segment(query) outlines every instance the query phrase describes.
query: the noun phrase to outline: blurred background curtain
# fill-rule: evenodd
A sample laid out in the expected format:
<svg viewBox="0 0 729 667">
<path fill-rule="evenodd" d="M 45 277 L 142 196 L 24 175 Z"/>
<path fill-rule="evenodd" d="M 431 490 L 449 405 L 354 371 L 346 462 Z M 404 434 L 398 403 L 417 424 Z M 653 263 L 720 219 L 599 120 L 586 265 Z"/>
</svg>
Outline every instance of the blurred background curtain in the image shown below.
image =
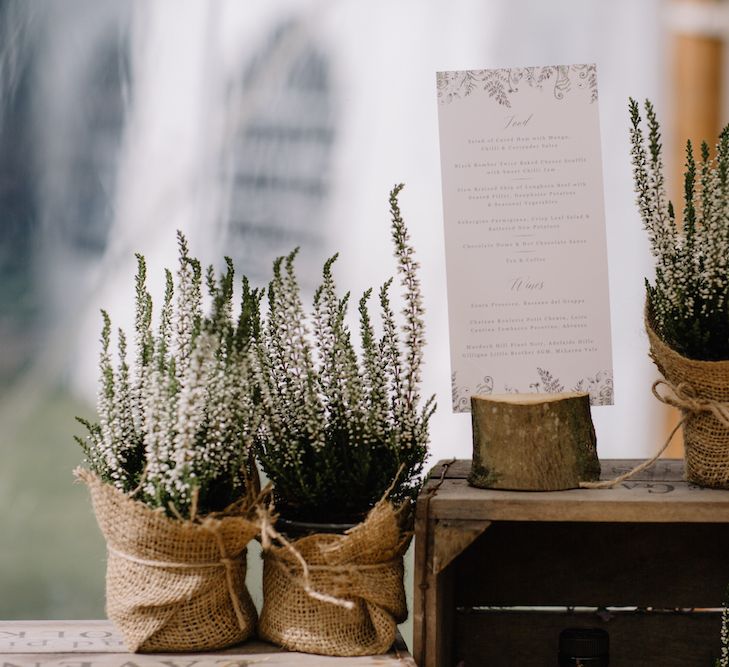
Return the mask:
<svg viewBox="0 0 729 667">
<path fill-rule="evenodd" d="M 615 406 L 594 409 L 600 457 L 642 457 L 658 449 L 662 413 L 649 392 L 653 371 L 642 326 L 643 277 L 651 273 L 651 258 L 634 202 L 628 140 L 627 96 L 653 99 L 662 119 L 670 124 L 665 9 L 660 0 L 445 0 L 213 1 L 0 0 L 0 618 L 70 618 L 103 616 L 103 549 L 84 490 L 72 484 L 71 470 L 82 458 L 72 438 L 75 414 L 91 416 L 95 399 L 100 306 L 109 310 L 115 325 L 128 327 L 132 316 L 134 251 L 147 255 L 152 294 L 161 295 L 164 267 L 175 264 L 175 229 L 186 232 L 193 252 L 207 263 L 231 254 L 238 270 L 260 285 L 267 280 L 273 258 L 300 245 L 298 265 L 307 290 L 316 284 L 323 259 L 339 250 L 336 274 L 339 285 L 358 294 L 393 274 L 386 195 L 395 182 L 407 183 L 400 203 L 421 263 L 428 333 L 423 394 L 436 393 L 440 407 L 432 421 L 431 460 L 471 456 L 470 420 L 450 412 L 450 379 L 435 81 L 436 70 L 597 62 L 599 79 L 615 371 Z"/>
</svg>

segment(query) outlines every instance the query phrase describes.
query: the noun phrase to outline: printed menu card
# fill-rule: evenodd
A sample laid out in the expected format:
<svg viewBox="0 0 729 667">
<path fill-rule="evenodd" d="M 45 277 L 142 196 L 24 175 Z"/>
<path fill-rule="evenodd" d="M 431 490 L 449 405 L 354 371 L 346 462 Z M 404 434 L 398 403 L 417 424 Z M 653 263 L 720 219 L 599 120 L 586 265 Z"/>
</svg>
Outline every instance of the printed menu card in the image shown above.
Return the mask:
<svg viewBox="0 0 729 667">
<path fill-rule="evenodd" d="M 613 383 L 608 281 L 596 69 L 594 64 L 439 72 L 437 78 L 453 398 L 454 411 L 468 411 L 472 394 L 588 391 L 593 405 L 613 404 Z"/>
</svg>

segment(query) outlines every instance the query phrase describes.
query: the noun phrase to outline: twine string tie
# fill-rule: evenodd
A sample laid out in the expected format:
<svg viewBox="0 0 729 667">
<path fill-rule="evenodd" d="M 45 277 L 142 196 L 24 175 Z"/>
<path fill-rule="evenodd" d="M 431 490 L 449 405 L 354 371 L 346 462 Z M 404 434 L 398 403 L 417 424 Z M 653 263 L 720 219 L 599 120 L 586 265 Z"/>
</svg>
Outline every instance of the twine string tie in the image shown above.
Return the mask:
<svg viewBox="0 0 729 667">
<path fill-rule="evenodd" d="M 653 395 L 662 403 L 678 408 L 684 413 L 684 419 L 689 414 L 710 413 L 724 426 L 729 428 L 729 404 L 711 399 L 707 399 L 698 397 L 695 390 L 690 384 L 683 382 L 674 385 L 665 380 L 658 380 L 653 383 L 652 390 Z M 672 393 L 664 395 L 658 391 L 659 386 L 664 386 Z"/>
<path fill-rule="evenodd" d="M 221 558 L 215 561 L 193 562 L 167 561 L 161 560 L 146 559 L 118 550 L 107 543 L 107 552 L 115 557 L 147 567 L 165 569 L 190 570 L 220 568 L 224 568 L 228 593 L 239 627 L 243 631 L 247 631 L 249 623 L 242 609 L 235 583 L 235 569 L 243 561 L 247 552 L 245 548 L 236 556 L 229 556 L 217 523 L 211 519 L 207 519 L 200 525 L 214 537 Z"/>
<path fill-rule="evenodd" d="M 308 564 L 302 554 L 290 541 L 274 528 L 271 520 L 270 513 L 259 509 L 259 517 L 262 548 L 264 552 L 270 552 L 273 542 L 278 543 L 291 554 L 300 565 L 302 573 L 300 578 L 301 584 L 308 596 L 313 599 L 338 606 L 350 610 L 354 609 L 355 605 L 353 601 L 344 599 L 323 593 L 314 589 L 311 582 L 311 569 L 315 567 Z"/>
<path fill-rule="evenodd" d="M 725 427 L 729 429 L 729 403 L 699 397 L 694 389 L 690 384 L 683 382 L 674 385 L 666 380 L 660 379 L 654 382 L 652 386 L 652 392 L 656 399 L 665 404 L 680 409 L 682 413 L 682 418 L 671 431 L 663 445 L 653 457 L 643 462 L 631 470 L 613 479 L 595 482 L 580 482 L 580 488 L 595 489 L 611 488 L 653 465 L 669 446 L 675 435 L 691 416 L 703 413 L 708 413 L 715 417 L 717 421 Z M 669 393 L 659 391 L 660 387 L 665 387 Z"/>
</svg>

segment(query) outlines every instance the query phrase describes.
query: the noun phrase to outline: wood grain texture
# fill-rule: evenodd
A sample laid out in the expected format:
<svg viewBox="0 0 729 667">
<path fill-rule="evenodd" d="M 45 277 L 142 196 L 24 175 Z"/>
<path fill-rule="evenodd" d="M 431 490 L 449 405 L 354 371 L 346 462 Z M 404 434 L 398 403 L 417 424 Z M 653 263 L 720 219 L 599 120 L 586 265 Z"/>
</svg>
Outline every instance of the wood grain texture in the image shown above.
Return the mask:
<svg viewBox="0 0 729 667">
<path fill-rule="evenodd" d="M 400 638 L 389 654 L 379 656 L 348 658 L 338 658 L 290 652 L 263 642 L 251 641 L 226 650 L 203 653 L 165 654 L 131 654 L 126 652 L 120 635 L 108 621 L 0 621 L 0 667 L 247 667 L 256 663 L 284 667 L 302 666 L 361 667 L 388 665 L 395 667 L 417 667 Z"/>
<path fill-rule="evenodd" d="M 426 639 L 424 647 L 425 659 L 416 660 L 419 667 L 438 667 L 445 664 L 453 643 L 453 630 L 454 616 L 452 612 L 454 605 L 454 573 L 452 569 L 446 569 L 438 575 L 432 575 L 425 596 L 425 609 Z"/>
<path fill-rule="evenodd" d="M 720 614 L 716 613 L 649 613 L 621 612 L 609 614 L 523 611 L 456 612 L 454 652 L 449 661 L 442 663 L 441 667 L 482 667 L 546 667 L 557 664 L 558 638 L 561 630 L 568 627 L 600 627 L 608 631 L 610 643 L 610 667 L 711 667 L 719 653 Z"/>
<path fill-rule="evenodd" d="M 707 523 L 729 523 L 729 491 L 694 487 L 685 482 L 641 481 L 627 481 L 612 489 L 589 490 L 585 489 L 548 492 L 505 491 L 472 488 L 464 479 L 446 479 L 437 495 L 431 500 L 430 514 L 435 519 L 501 521 L 571 521 Z"/>
<path fill-rule="evenodd" d="M 473 460 L 469 483 L 480 488 L 547 491 L 577 488 L 582 481 L 594 481 L 599 478 L 600 470 L 596 449 L 596 438 L 591 416 L 588 394 L 571 392 L 554 394 L 516 394 L 471 396 L 471 408 L 473 443 Z"/>
<path fill-rule="evenodd" d="M 685 481 L 684 466 L 684 459 L 659 459 L 653 466 L 636 474 L 630 481 L 661 481 L 676 482 Z M 471 469 L 471 459 L 459 459 L 454 461 L 440 461 L 434 465 L 429 474 L 430 478 L 439 478 L 446 463 L 449 464 L 445 475 L 445 479 L 467 479 Z M 644 460 L 641 459 L 601 459 L 601 475 L 600 479 L 605 480 L 611 479 L 634 468 Z"/>
<path fill-rule="evenodd" d="M 491 522 L 481 521 L 473 521 L 469 522 L 459 521 L 454 522 L 442 521 L 437 521 L 434 526 L 434 537 L 432 570 L 436 575 L 443 571 L 453 560 L 467 549 L 489 526 Z"/>
<path fill-rule="evenodd" d="M 488 665 L 556 665 L 556 652 L 537 653 L 537 659 L 525 658 L 522 648 L 552 642 L 566 623 L 577 624 L 585 619 L 536 612 L 493 611 L 483 616 L 479 606 L 551 606 L 720 607 L 729 577 L 725 554 L 729 553 L 729 491 L 702 489 L 683 482 L 683 461 L 664 460 L 614 489 L 537 492 L 478 489 L 466 484 L 471 461 L 449 462 L 447 469 L 440 463 L 431 472 L 427 505 L 419 499 L 416 514 L 416 588 L 422 582 L 422 601 L 414 618 L 415 656 L 421 667 Z M 673 614 L 614 616 L 607 629 L 622 651 L 611 665 L 711 665 L 712 650 L 718 643 L 718 617 L 715 613 L 689 616 Z M 633 460 L 602 460 L 602 478 L 613 478 L 640 463 Z M 482 535 L 471 541 L 473 527 L 481 522 L 492 522 Z M 435 565 L 437 553 L 446 554 L 448 562 L 439 576 Z M 460 526 L 466 535 L 453 538 Z"/>
<path fill-rule="evenodd" d="M 413 624 L 413 655 L 417 664 L 421 664 L 426 651 L 425 646 L 427 639 L 426 610 L 426 597 L 428 585 L 432 585 L 432 574 L 429 570 L 428 563 L 428 547 L 427 542 L 428 522 L 426 514 L 427 510 L 427 502 L 425 498 L 429 485 L 433 485 L 433 481 L 426 481 L 421 496 L 416 505 L 416 512 L 414 534 L 414 563 L 413 608 L 412 612 Z"/>
<path fill-rule="evenodd" d="M 430 515 L 430 501 L 439 488 L 452 462 L 441 461 L 437 476 L 431 473 L 425 481 L 416 504 L 414 534 L 414 562 L 415 566 L 414 581 L 413 622 L 413 653 L 416 663 L 422 667 L 428 662 L 429 667 L 434 664 L 436 652 L 437 628 L 433 633 L 431 616 L 437 612 L 437 599 L 434 601 L 432 589 L 437 585 L 432 562 L 433 530 Z"/>
</svg>

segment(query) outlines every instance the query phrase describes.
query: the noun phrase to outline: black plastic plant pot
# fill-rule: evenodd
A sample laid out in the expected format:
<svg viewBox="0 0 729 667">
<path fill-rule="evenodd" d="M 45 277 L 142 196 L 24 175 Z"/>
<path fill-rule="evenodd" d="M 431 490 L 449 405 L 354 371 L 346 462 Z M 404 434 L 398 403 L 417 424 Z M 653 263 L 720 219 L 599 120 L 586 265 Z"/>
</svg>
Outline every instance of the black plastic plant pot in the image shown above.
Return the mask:
<svg viewBox="0 0 729 667">
<path fill-rule="evenodd" d="M 607 632 L 599 628 L 568 628 L 561 632 L 559 638 L 559 667 L 609 667 L 609 636 Z"/>
<path fill-rule="evenodd" d="M 279 516 L 276 522 L 276 526 L 277 530 L 284 534 L 287 539 L 294 540 L 314 534 L 343 534 L 357 524 L 353 523 L 328 523 L 306 522 L 286 519 Z"/>
</svg>

